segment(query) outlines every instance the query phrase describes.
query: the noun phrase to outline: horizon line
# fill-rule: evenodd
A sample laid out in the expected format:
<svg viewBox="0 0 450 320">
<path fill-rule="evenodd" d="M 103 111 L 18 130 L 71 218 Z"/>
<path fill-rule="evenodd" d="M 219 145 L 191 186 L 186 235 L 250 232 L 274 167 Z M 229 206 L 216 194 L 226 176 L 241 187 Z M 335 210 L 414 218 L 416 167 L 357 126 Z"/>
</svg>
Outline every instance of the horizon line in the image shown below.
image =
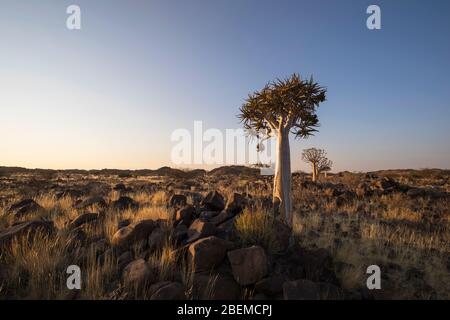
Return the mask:
<svg viewBox="0 0 450 320">
<path fill-rule="evenodd" d="M 187 172 L 197 170 L 203 170 L 209 172 L 219 168 L 230 167 L 243 167 L 257 170 L 259 169 L 246 165 L 223 165 L 214 167 L 209 169 L 201 168 L 183 168 L 167 166 L 162 166 L 155 169 L 148 168 L 130 169 L 108 168 L 92 168 L 88 169 L 72 168 L 68 168 L 64 169 L 58 168 L 25 167 L 17 166 L 1 166 L 0 164 L 0 169 L 19 169 L 30 170 L 63 171 L 104 171 L 108 170 L 115 171 L 149 171 L 157 171 L 166 168 L 183 171 Z M 337 174 L 345 172 L 356 173 L 367 173 L 385 171 L 416 171 L 435 170 L 446 171 L 450 170 L 450 168 L 445 168 L 433 167 L 429 168 L 425 167 L 426 168 L 398 168 L 380 169 L 365 171 L 352 171 L 348 170 L 338 171 L 329 171 L 328 174 Z M 293 170 L 292 174 L 300 172 L 309 173 L 309 171 L 301 170 Z"/>
</svg>

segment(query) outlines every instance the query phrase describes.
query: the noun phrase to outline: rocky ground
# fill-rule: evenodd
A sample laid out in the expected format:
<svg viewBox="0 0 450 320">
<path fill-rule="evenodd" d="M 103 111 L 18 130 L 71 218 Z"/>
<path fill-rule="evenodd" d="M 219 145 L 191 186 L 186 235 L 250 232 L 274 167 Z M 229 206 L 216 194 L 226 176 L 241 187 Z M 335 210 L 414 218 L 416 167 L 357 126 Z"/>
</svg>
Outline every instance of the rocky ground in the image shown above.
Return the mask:
<svg viewBox="0 0 450 320">
<path fill-rule="evenodd" d="M 273 217 L 271 205 L 272 177 L 260 176 L 257 170 L 240 167 L 224 167 L 208 172 L 198 170 L 186 172 L 165 167 L 158 170 L 126 171 L 109 170 L 95 171 L 70 171 L 26 170 L 18 168 L 0 168 L 0 299 L 335 299 L 450 299 L 450 172 L 441 170 L 401 170 L 366 173 L 341 173 L 322 178 L 314 184 L 308 175 L 300 173 L 293 174 L 294 224 L 292 231 Z M 68 265 L 77 265 L 81 268 L 82 281 L 80 290 L 69 290 L 66 285 Z M 378 265 L 381 269 L 381 290 L 367 290 L 368 265 Z"/>
</svg>

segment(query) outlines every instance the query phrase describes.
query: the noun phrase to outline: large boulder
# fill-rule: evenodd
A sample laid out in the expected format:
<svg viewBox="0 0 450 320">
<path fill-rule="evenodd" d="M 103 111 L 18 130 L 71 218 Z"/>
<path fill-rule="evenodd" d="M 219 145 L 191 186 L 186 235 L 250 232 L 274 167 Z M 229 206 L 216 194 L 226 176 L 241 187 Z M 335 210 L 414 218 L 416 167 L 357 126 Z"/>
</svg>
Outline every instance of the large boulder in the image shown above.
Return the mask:
<svg viewBox="0 0 450 320">
<path fill-rule="evenodd" d="M 202 238 L 214 235 L 217 231 L 215 225 L 211 223 L 203 221 L 199 219 L 196 219 L 191 225 L 188 230 L 188 238 L 187 242 L 190 243 Z"/>
<path fill-rule="evenodd" d="M 150 235 L 148 239 L 148 245 L 150 252 L 162 247 L 167 237 L 167 233 L 161 228 L 155 228 Z"/>
<path fill-rule="evenodd" d="M 118 223 L 118 229 L 120 229 L 129 225 L 133 222 L 132 221 L 131 219 L 122 219 L 124 220 L 120 220 Z"/>
<path fill-rule="evenodd" d="M 81 190 L 72 189 L 69 189 L 56 193 L 56 198 L 59 200 L 63 198 L 71 198 L 76 199 L 81 197 L 86 194 L 85 193 L 85 192 Z"/>
<path fill-rule="evenodd" d="M 126 184 L 120 183 L 119 183 L 115 185 L 113 189 L 113 190 L 118 191 L 126 191 L 127 189 L 125 185 Z"/>
<path fill-rule="evenodd" d="M 426 190 L 419 188 L 409 188 L 406 193 L 407 196 L 413 198 L 421 197 L 426 195 Z"/>
<path fill-rule="evenodd" d="M 84 209 L 95 205 L 103 208 L 107 206 L 106 202 L 104 198 L 100 196 L 95 196 L 82 201 L 75 206 L 75 208 L 80 209 Z"/>
<path fill-rule="evenodd" d="M 209 192 L 206 197 L 202 200 L 202 205 L 209 210 L 214 211 L 222 211 L 225 207 L 225 202 L 223 197 L 219 192 L 215 191 L 211 192 Z"/>
<path fill-rule="evenodd" d="M 133 261 L 133 257 L 131 252 L 130 251 L 126 251 L 117 258 L 117 265 L 119 273 L 123 273 L 122 272 L 125 268 L 127 266 Z"/>
<path fill-rule="evenodd" d="M 95 213 L 85 213 L 80 215 L 76 218 L 69 224 L 69 228 L 72 229 L 74 229 L 88 223 L 95 221 L 99 218 L 99 214 Z"/>
<path fill-rule="evenodd" d="M 53 222 L 49 221 L 34 220 L 30 221 L 19 223 L 7 229 L 0 232 L 0 246 L 9 243 L 11 240 L 21 236 L 27 236 L 27 235 L 31 237 L 38 232 L 41 232 L 46 235 L 49 235 L 55 232 L 56 230 L 53 224 Z"/>
<path fill-rule="evenodd" d="M 130 187 L 126 187 L 126 185 L 122 183 L 118 183 L 120 184 L 116 184 L 114 188 L 112 189 L 121 193 L 131 192 L 134 190 Z"/>
<path fill-rule="evenodd" d="M 303 279 L 293 281 L 288 281 L 283 284 L 283 296 L 285 300 L 320 300 L 320 288 L 318 284 L 309 280 Z"/>
<path fill-rule="evenodd" d="M 358 185 L 355 190 L 357 196 L 361 198 L 363 198 L 371 195 L 372 193 L 372 192 L 368 184 L 363 182 L 363 183 L 358 184 Z"/>
<path fill-rule="evenodd" d="M 181 283 L 177 282 L 163 281 L 165 282 L 160 282 L 152 285 L 149 289 L 150 295 L 150 300 L 182 300 L 186 298 L 183 285 Z"/>
<path fill-rule="evenodd" d="M 395 180 L 389 177 L 383 177 L 372 182 L 371 185 L 371 189 L 380 191 L 384 193 L 388 193 L 394 191 L 398 189 L 399 185 Z"/>
<path fill-rule="evenodd" d="M 125 210 L 129 209 L 136 210 L 139 208 L 139 204 L 131 198 L 126 196 L 122 196 L 117 200 L 112 203 L 112 205 L 113 209 L 118 210 Z"/>
<path fill-rule="evenodd" d="M 224 210 L 210 219 L 208 221 L 216 225 L 219 225 L 230 219 L 234 217 L 235 215 L 232 211 Z"/>
<path fill-rule="evenodd" d="M 267 296 L 274 296 L 283 292 L 283 284 L 288 280 L 286 276 L 284 275 L 277 274 L 266 278 L 265 278 L 259 281 L 255 284 L 255 292 L 260 293 L 262 293 Z"/>
<path fill-rule="evenodd" d="M 10 214 L 14 215 L 15 218 L 21 218 L 36 212 L 42 209 L 42 207 L 32 199 L 26 199 L 12 205 L 8 210 Z"/>
<path fill-rule="evenodd" d="M 285 300 L 341 300 L 345 297 L 341 289 L 331 284 L 320 282 L 316 283 L 309 280 L 303 279 L 293 281 L 288 281 L 283 284 L 283 296 Z"/>
<path fill-rule="evenodd" d="M 228 241 L 218 238 L 214 236 L 203 238 L 196 241 L 189 246 L 189 255 L 193 266 L 193 270 L 198 271 L 207 271 L 219 265 L 224 259 L 228 250 L 232 248 L 233 244 Z"/>
<path fill-rule="evenodd" d="M 187 202 L 187 198 L 185 195 L 177 194 L 173 194 L 169 200 L 169 205 L 175 207 L 181 207 L 186 206 Z"/>
<path fill-rule="evenodd" d="M 191 192 L 189 195 L 189 196 L 192 200 L 192 201 L 195 206 L 199 206 L 200 205 L 202 200 L 203 200 L 203 196 L 199 193 L 195 192 Z"/>
<path fill-rule="evenodd" d="M 189 206 L 185 206 L 182 208 L 177 210 L 175 214 L 174 221 L 175 224 L 183 224 L 188 227 L 189 227 L 191 223 L 195 220 L 196 210 L 194 206 L 188 205 Z"/>
<path fill-rule="evenodd" d="M 244 248 L 235 250 L 228 252 L 228 258 L 230 262 L 234 278 L 241 285 L 248 285 L 253 284 L 257 282 L 266 276 L 268 272 L 268 263 L 267 258 L 265 252 L 263 248 L 258 246 L 251 246 L 253 247 Z"/>
<path fill-rule="evenodd" d="M 143 220 L 133 224 L 129 225 L 118 230 L 114 235 L 112 241 L 113 246 L 123 249 L 129 248 L 133 243 L 143 241 L 147 242 L 148 238 L 154 229 L 158 227 L 158 223 L 153 220 L 149 219 L 147 220 Z"/>
<path fill-rule="evenodd" d="M 111 242 L 113 246 L 123 249 L 126 249 L 131 246 L 132 243 L 134 239 L 133 238 L 133 227 L 132 225 L 128 225 L 128 226 L 120 228 L 113 236 L 113 237 Z"/>
<path fill-rule="evenodd" d="M 198 217 L 200 219 L 204 221 L 211 221 L 211 219 L 215 218 L 219 213 L 220 212 L 214 211 L 206 211 L 204 207 L 202 211 L 202 209 L 200 209 L 200 213 Z"/>
<path fill-rule="evenodd" d="M 187 228 L 184 224 L 180 224 L 171 230 L 170 234 L 170 238 L 177 244 L 183 243 L 183 242 L 187 237 Z"/>
<path fill-rule="evenodd" d="M 241 298 L 241 294 L 240 287 L 234 279 L 232 275 L 227 272 L 198 272 L 193 274 L 192 292 L 194 299 L 207 300 L 237 300 Z"/>
<path fill-rule="evenodd" d="M 235 215 L 239 213 L 243 210 L 246 205 L 247 202 L 245 196 L 242 195 L 238 193 L 233 193 L 233 194 L 228 200 L 226 205 L 225 210 L 230 212 L 234 214 Z"/>
<path fill-rule="evenodd" d="M 127 265 L 123 271 L 122 280 L 125 287 L 131 289 L 142 289 L 148 285 L 151 278 L 151 270 L 147 262 L 143 259 L 139 259 L 134 261 L 133 261 Z"/>
</svg>

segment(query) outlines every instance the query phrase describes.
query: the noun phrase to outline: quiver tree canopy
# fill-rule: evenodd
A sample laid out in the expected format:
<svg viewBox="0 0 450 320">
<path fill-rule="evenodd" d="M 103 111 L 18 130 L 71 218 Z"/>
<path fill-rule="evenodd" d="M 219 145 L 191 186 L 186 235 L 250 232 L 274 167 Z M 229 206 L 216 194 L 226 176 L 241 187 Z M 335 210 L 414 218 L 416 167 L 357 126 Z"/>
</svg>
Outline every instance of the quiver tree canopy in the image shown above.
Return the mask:
<svg viewBox="0 0 450 320">
<path fill-rule="evenodd" d="M 257 131 L 257 133 L 270 134 L 283 128 L 288 128 L 290 132 L 294 134 L 296 138 L 305 138 L 316 132 L 319 122 L 316 112 L 318 105 L 325 100 L 326 89 L 315 83 L 312 77 L 308 80 L 302 80 L 298 74 L 293 74 L 291 77 L 284 80 L 279 79 L 273 82 L 269 82 L 263 89 L 250 94 L 240 109 L 240 113 L 239 117 L 243 123 L 245 129 Z"/>
<path fill-rule="evenodd" d="M 320 160 L 318 164 L 318 172 L 324 172 L 331 171 L 332 165 L 333 167 L 333 162 L 327 158 L 325 157 Z"/>
</svg>

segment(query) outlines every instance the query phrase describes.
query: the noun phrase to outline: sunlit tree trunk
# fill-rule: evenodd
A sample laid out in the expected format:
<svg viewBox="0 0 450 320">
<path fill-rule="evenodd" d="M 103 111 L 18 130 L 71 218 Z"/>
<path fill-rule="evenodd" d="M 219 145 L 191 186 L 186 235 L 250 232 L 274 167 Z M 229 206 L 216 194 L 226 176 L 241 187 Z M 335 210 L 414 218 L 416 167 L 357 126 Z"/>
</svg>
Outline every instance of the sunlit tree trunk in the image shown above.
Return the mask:
<svg viewBox="0 0 450 320">
<path fill-rule="evenodd" d="M 274 179 L 273 200 L 278 207 L 278 212 L 282 221 L 286 224 L 291 227 L 293 222 L 291 199 L 291 170 L 290 157 L 289 134 L 289 130 L 285 129 L 280 129 L 277 133 L 276 166 Z"/>
<path fill-rule="evenodd" d="M 312 163 L 312 181 L 315 182 L 316 180 L 316 164 L 314 163 Z"/>
</svg>

